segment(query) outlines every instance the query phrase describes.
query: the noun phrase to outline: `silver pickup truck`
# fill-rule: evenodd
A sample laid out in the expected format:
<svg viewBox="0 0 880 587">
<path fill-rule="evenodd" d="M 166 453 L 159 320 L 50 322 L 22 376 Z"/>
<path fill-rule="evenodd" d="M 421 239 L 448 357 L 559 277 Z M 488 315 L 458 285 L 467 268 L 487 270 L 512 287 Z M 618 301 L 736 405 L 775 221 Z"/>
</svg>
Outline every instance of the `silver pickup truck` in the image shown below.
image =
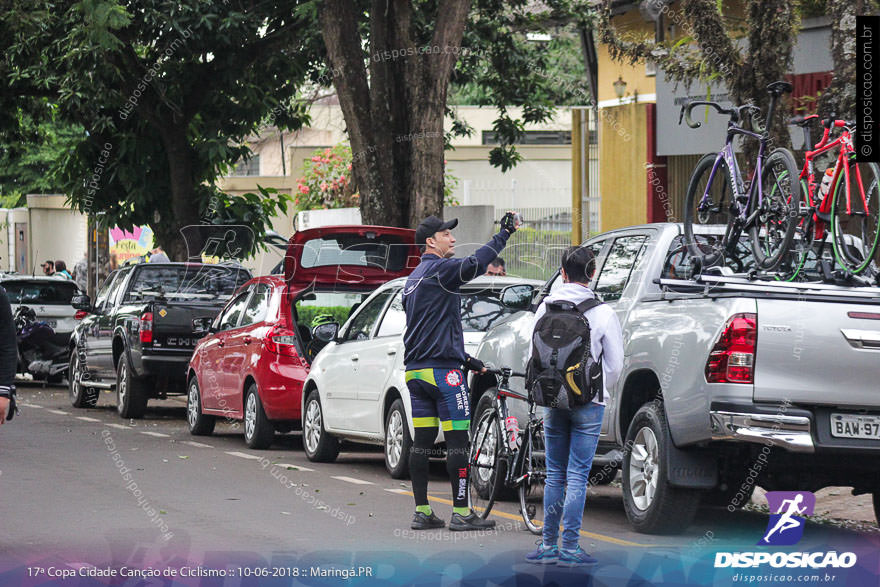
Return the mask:
<svg viewBox="0 0 880 587">
<path fill-rule="evenodd" d="M 685 530 L 701 502 L 733 509 L 746 505 L 756 483 L 768 490 L 816 490 L 826 486 L 852 486 L 854 494 L 873 493 L 875 512 L 880 517 L 880 287 L 758 281 L 748 279 L 749 255 L 745 252 L 733 269 L 716 276 L 694 276 L 681 225 L 666 222 L 606 232 L 583 243 L 597 256 L 597 269 L 590 287 L 618 313 L 624 334 L 625 356 L 623 371 L 608 400 L 598 450 L 591 475 L 593 483 L 609 482 L 621 470 L 625 510 L 632 527 L 644 533 L 668 533 Z M 537 304 L 563 282 L 557 272 L 539 291 L 518 284 L 503 292 L 502 300 L 523 310 L 487 333 L 475 355 L 483 361 L 522 370 L 526 362 Z M 474 374 L 471 384 L 475 420 L 490 404 L 495 378 Z M 513 387 L 523 392 L 524 381 L 512 379 Z M 513 413 L 521 402 L 508 402 Z M 708 226 L 705 239 L 715 235 Z"/>
</svg>

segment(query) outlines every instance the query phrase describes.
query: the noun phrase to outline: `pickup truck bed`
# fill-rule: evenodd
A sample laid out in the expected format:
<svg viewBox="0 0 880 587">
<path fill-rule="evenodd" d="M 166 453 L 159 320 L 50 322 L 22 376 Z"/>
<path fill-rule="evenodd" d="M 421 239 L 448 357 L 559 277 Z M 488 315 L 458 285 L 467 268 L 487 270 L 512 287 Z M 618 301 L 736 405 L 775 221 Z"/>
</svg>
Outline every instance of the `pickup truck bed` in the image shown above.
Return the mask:
<svg viewBox="0 0 880 587">
<path fill-rule="evenodd" d="M 628 519 L 637 530 L 654 533 L 682 531 L 701 502 L 734 509 L 746 504 L 756 483 L 769 490 L 814 490 L 831 485 L 854 487 L 854 492 L 880 494 L 880 287 L 846 287 L 828 284 L 751 281 L 744 275 L 687 276 L 688 259 L 682 257 L 682 226 L 669 223 L 632 227 L 600 235 L 584 244 L 597 250 L 597 271 L 590 286 L 617 311 L 624 334 L 624 368 L 607 404 L 593 478 L 606 480 L 620 468 Z M 556 276 L 539 292 L 531 309 L 488 332 L 475 356 L 496 365 L 523 367 L 538 301 L 555 286 Z M 476 406 L 495 382 L 479 375 L 471 382 Z"/>
</svg>

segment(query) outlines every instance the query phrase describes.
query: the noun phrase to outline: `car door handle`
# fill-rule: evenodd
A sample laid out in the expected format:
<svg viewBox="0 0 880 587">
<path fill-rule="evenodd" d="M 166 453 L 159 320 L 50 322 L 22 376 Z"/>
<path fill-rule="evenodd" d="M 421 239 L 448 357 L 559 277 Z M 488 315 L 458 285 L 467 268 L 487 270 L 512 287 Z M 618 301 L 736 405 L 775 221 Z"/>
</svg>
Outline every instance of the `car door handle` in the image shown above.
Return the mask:
<svg viewBox="0 0 880 587">
<path fill-rule="evenodd" d="M 359 360 L 359 356 L 357 355 L 353 355 L 350 357 L 351 361 L 355 361 L 355 362 Z"/>
<path fill-rule="evenodd" d="M 245 336 L 244 338 L 243 336 L 243 341 L 246 345 L 251 343 L 253 339 L 249 336 Z"/>
<path fill-rule="evenodd" d="M 395 349 L 390 349 L 392 350 L 388 350 L 387 353 L 389 355 L 395 355 L 397 354 L 397 350 Z"/>
<path fill-rule="evenodd" d="M 224 340 L 220 339 L 219 341 L 218 339 L 218 346 L 222 347 L 226 345 L 225 344 Z"/>
</svg>

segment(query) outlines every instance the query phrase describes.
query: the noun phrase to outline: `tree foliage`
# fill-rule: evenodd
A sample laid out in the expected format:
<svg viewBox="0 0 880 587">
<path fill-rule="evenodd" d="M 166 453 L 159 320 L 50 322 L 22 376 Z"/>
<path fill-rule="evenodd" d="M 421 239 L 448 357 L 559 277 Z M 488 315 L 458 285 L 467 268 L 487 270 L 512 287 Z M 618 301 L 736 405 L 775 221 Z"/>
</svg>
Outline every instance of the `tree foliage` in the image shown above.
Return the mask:
<svg viewBox="0 0 880 587">
<path fill-rule="evenodd" d="M 610 0 L 603 0 L 598 16 L 600 37 L 614 59 L 631 63 L 653 60 L 664 72 L 666 78 L 681 83 L 722 81 L 726 84 L 732 102 L 742 104 L 751 102 L 765 110 L 770 99 L 764 88 L 770 83 L 782 79 L 791 71 L 793 49 L 799 28 L 799 19 L 795 3 L 790 0 L 747 0 L 744 4 L 744 20 L 731 18 L 723 11 L 724 4 L 715 0 L 683 0 L 671 10 L 667 0 L 653 0 L 666 17 L 677 25 L 681 34 L 679 38 L 657 43 L 652 39 L 627 37 L 618 33 L 613 24 Z M 774 137 L 783 144 L 790 142 L 786 127 L 788 112 L 784 101 L 777 107 L 772 126 Z"/>
<path fill-rule="evenodd" d="M 187 253 L 179 231 L 182 226 L 212 222 L 221 209 L 243 203 L 219 193 L 214 185 L 216 178 L 249 152 L 245 142 L 270 112 L 279 128 L 297 129 L 309 120 L 304 107 L 290 100 L 321 53 L 320 38 L 315 34 L 315 2 L 227 0 L 215 3 L 196 0 L 85 0 L 81 1 L 9 0 L 0 20 L 0 45 L 5 49 L 0 72 L 10 91 L 0 98 L 0 112 L 11 105 L 33 111 L 32 100 L 43 97 L 56 105 L 59 119 L 84 127 L 84 137 L 60 160 L 57 177 L 76 208 L 86 213 L 103 212 L 106 223 L 124 226 L 150 224 L 160 244 L 176 259 Z M 264 204 L 251 201 L 252 230 L 261 235 Z M 0 130 L 11 126 L 8 118 L 0 120 Z M 259 197 L 273 197 L 268 191 Z"/>
</svg>

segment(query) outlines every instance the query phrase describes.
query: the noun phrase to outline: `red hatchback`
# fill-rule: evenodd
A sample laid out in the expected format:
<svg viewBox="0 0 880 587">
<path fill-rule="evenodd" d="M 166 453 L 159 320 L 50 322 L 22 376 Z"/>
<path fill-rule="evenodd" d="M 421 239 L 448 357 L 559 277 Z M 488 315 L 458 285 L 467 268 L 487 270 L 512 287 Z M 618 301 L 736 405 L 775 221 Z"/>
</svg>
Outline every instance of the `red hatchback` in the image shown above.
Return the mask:
<svg viewBox="0 0 880 587">
<path fill-rule="evenodd" d="M 343 323 L 357 306 L 378 286 L 392 279 L 410 274 L 419 261 L 419 251 L 414 242 L 414 230 L 376 226 L 332 226 L 297 232 L 289 241 L 284 274 L 253 278 L 241 287 L 205 331 L 190 360 L 187 383 L 187 418 L 190 432 L 195 435 L 211 434 L 218 418 L 243 422 L 246 444 L 254 449 L 266 448 L 272 443 L 275 431 L 288 432 L 300 426 L 302 383 L 308 373 L 310 362 L 324 344 L 312 337 L 313 325 L 328 322 Z"/>
</svg>

